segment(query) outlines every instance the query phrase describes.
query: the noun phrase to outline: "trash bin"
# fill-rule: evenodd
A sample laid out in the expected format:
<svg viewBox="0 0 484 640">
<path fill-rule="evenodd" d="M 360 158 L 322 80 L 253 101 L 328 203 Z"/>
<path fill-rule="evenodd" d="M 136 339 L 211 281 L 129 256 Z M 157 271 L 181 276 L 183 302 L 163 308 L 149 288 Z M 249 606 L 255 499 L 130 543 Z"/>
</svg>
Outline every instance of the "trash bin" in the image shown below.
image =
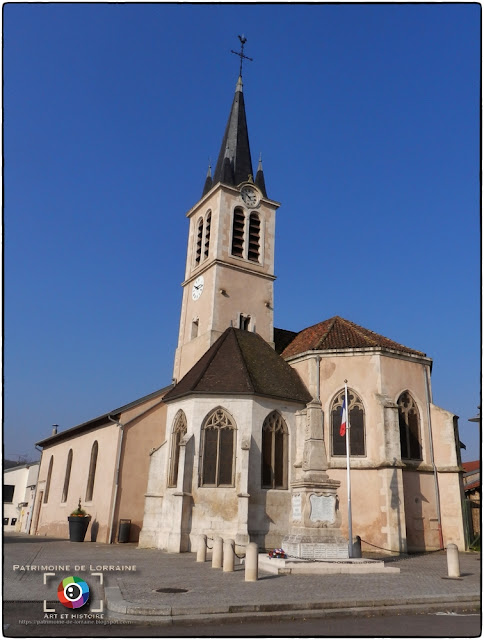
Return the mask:
<svg viewBox="0 0 484 640">
<path fill-rule="evenodd" d="M 119 523 L 118 538 L 118 543 L 125 543 L 129 542 L 131 519 L 120 519 Z"/>
</svg>

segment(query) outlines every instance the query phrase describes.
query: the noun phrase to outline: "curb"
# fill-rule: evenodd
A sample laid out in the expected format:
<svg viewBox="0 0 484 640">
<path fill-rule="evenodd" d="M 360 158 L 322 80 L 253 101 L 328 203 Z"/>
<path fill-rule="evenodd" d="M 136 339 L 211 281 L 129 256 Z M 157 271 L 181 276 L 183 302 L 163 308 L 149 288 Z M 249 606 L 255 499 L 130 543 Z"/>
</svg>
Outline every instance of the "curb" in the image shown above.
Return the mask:
<svg viewBox="0 0 484 640">
<path fill-rule="evenodd" d="M 299 617 L 332 617 L 344 615 L 381 615 L 398 612 L 419 613 L 443 610 L 480 609 L 481 601 L 479 593 L 451 596 L 429 596 L 423 597 L 389 598 L 378 600 L 353 600 L 342 603 L 338 601 L 326 601 L 283 604 L 279 603 L 232 605 L 221 605 L 201 608 L 160 606 L 152 607 L 126 601 L 122 596 L 120 587 L 105 587 L 106 609 L 122 619 L 150 621 L 166 624 L 188 624 L 194 622 L 210 622 L 226 620 L 235 621 L 246 621 L 263 618 L 267 619 L 274 618 L 281 619 Z"/>
</svg>

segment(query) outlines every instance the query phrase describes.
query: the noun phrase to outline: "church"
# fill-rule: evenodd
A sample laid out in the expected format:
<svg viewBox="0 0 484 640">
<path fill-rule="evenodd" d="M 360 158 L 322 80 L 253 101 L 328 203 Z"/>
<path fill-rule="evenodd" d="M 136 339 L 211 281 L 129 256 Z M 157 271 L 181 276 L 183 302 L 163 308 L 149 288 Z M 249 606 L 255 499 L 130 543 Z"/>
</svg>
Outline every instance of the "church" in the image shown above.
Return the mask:
<svg viewBox="0 0 484 640">
<path fill-rule="evenodd" d="M 114 542 L 118 519 L 136 514 L 132 524 L 139 545 L 177 553 L 194 550 L 199 534 L 235 539 L 237 545 L 256 542 L 262 550 L 277 547 L 304 523 L 326 527 L 311 516 L 310 499 L 325 496 L 333 499 L 333 524 L 348 538 L 346 439 L 340 435 L 341 415 L 348 380 L 349 454 L 351 473 L 352 533 L 361 537 L 362 549 L 407 552 L 439 549 L 452 542 L 465 549 L 462 510 L 462 478 L 457 417 L 432 403 L 431 376 L 432 360 L 424 353 L 405 346 L 336 315 L 297 332 L 275 328 L 273 298 L 276 212 L 279 206 L 266 184 L 261 160 L 253 171 L 242 80 L 240 73 L 214 172 L 209 169 L 200 199 L 186 214 L 189 222 L 187 254 L 177 348 L 174 359 L 173 384 L 156 393 L 37 443 L 43 448 L 33 533 L 65 536 L 68 498 L 86 493 L 88 509 L 95 513 L 101 541 Z M 131 440 L 125 423 L 124 415 L 131 425 Z"/>
<path fill-rule="evenodd" d="M 396 552 L 437 549 L 452 541 L 463 549 L 461 469 L 457 417 L 432 403 L 430 376 L 432 361 L 425 355 L 337 316 L 295 333 L 273 327 L 273 297 L 276 211 L 279 205 L 267 189 L 261 160 L 253 173 L 242 81 L 239 77 L 213 176 L 209 170 L 200 200 L 188 211 L 189 231 L 178 344 L 174 365 L 174 387 L 166 393 L 166 439 L 151 456 L 141 544 L 179 553 L 194 548 L 194 535 L 203 534 L 233 538 L 239 545 L 254 541 L 262 548 L 278 547 L 293 524 L 302 517 L 297 506 L 300 489 L 312 465 L 338 483 L 338 509 L 342 532 L 347 535 L 346 441 L 340 434 L 345 379 L 349 379 L 349 404 L 353 531 L 366 544 Z M 307 444 L 310 439 L 321 440 L 319 463 L 308 460 Z M 316 436 L 311 424 L 320 425 Z"/>
</svg>

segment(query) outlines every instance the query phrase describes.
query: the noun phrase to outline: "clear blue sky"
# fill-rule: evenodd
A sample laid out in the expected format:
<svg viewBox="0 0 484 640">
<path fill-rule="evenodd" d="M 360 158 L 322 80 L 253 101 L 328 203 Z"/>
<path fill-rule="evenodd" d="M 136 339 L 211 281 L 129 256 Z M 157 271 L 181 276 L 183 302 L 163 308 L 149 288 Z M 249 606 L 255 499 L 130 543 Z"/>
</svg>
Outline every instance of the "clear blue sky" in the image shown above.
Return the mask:
<svg viewBox="0 0 484 640">
<path fill-rule="evenodd" d="M 271 5 L 55 4 L 7 4 L 3 6 L 4 86 L 4 455 L 36 455 L 33 443 L 50 435 L 53 422 L 67 429 L 170 384 L 177 336 L 188 227 L 185 213 L 200 198 L 209 158 L 216 160 L 238 75 L 237 34 L 247 36 L 244 88 L 253 163 L 262 151 L 268 195 L 282 204 L 277 216 L 275 326 L 296 331 L 337 314 L 429 355 L 434 361 L 432 380 L 435 403 L 459 415 L 461 439 L 467 444 L 464 460 L 479 457 L 478 425 L 469 422 L 480 401 L 480 4 Z"/>
</svg>

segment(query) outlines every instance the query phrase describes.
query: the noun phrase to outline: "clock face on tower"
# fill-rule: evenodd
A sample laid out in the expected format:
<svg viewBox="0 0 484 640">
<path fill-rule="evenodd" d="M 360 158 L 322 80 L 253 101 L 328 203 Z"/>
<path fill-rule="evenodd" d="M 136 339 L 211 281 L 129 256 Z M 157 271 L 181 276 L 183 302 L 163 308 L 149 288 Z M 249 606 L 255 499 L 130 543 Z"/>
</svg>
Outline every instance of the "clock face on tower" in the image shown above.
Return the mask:
<svg viewBox="0 0 484 640">
<path fill-rule="evenodd" d="M 258 207 L 260 200 L 260 196 L 258 191 L 253 186 L 249 185 L 243 185 L 240 191 L 242 199 L 248 207 Z"/>
<path fill-rule="evenodd" d="M 195 302 L 200 297 L 203 291 L 204 284 L 204 280 L 203 276 L 198 276 L 200 277 L 197 277 L 193 284 L 192 291 L 192 298 Z"/>
</svg>

